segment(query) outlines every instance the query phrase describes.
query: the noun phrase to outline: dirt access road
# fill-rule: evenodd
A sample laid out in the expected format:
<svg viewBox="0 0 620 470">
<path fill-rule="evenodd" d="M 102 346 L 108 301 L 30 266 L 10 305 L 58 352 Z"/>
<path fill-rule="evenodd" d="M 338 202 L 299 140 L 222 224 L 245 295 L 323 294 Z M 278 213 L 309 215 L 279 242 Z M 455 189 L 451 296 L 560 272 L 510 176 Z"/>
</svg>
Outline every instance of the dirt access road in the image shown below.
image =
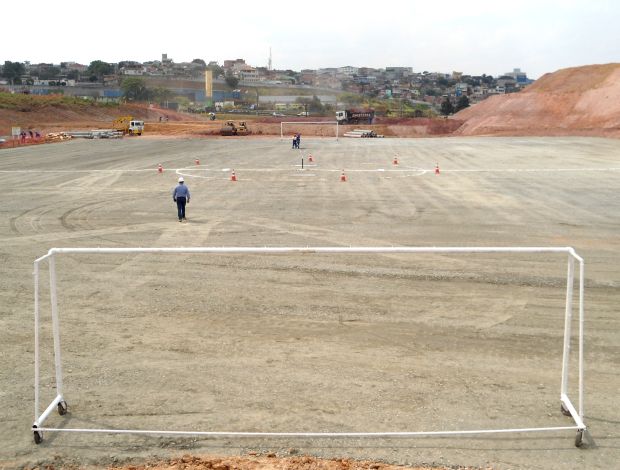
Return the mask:
<svg viewBox="0 0 620 470">
<path fill-rule="evenodd" d="M 0 336 L 1 367 L 0 461 L 6 469 L 28 465 L 104 465 L 185 454 L 243 455 L 252 452 L 378 460 L 392 463 L 485 466 L 534 469 L 613 468 L 620 459 L 618 391 L 620 274 L 619 141 L 593 138 L 475 138 L 351 140 L 303 139 L 301 152 L 274 138 L 175 140 L 146 138 L 111 141 L 78 141 L 0 151 L 1 216 Z M 33 419 L 33 260 L 56 246 L 110 247 L 243 246 L 351 246 L 572 246 L 586 259 L 586 419 L 595 441 L 584 450 L 573 447 L 574 432 L 417 439 L 205 438 L 59 433 L 46 433 L 44 443 L 35 447 L 29 428 Z M 54 413 L 46 424 L 61 427 L 243 431 L 421 431 L 570 425 L 572 421 L 558 413 L 566 262 L 565 256 L 374 255 L 370 256 L 300 254 L 295 256 L 67 255 L 58 259 L 65 395 L 71 411 L 63 418 Z M 47 402 L 55 395 L 48 301 L 42 304 L 42 399 Z M 181 173 L 193 192 L 186 223 L 177 223 L 170 192 Z M 300 170 L 301 156 L 313 154 L 315 165 Z M 233 167 L 240 181 L 228 180 Z M 338 181 L 344 167 L 349 181 Z M 442 174 L 431 171 L 438 161 Z"/>
</svg>

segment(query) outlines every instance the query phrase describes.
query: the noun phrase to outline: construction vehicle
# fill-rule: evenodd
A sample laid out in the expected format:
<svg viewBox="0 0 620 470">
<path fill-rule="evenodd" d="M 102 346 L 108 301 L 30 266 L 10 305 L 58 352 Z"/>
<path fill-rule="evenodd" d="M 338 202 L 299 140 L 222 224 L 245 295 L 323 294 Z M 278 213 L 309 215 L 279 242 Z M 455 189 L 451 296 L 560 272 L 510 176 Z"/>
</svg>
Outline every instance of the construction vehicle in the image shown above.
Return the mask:
<svg viewBox="0 0 620 470">
<path fill-rule="evenodd" d="M 114 120 L 113 124 L 113 128 L 118 131 L 120 131 L 125 135 L 142 135 L 144 128 L 144 121 L 135 119 L 131 116 L 123 116 Z"/>
<path fill-rule="evenodd" d="M 360 123 L 371 124 L 374 119 L 375 115 L 375 111 L 372 109 L 345 109 L 347 110 L 337 111 L 336 114 L 336 119 L 339 124 L 358 124 Z"/>
<path fill-rule="evenodd" d="M 251 132 L 248 129 L 245 121 L 241 121 L 243 122 L 240 122 L 238 127 L 237 128 L 237 135 L 247 135 Z"/>
<path fill-rule="evenodd" d="M 246 135 L 250 134 L 245 122 L 240 122 L 238 126 L 233 121 L 229 120 L 224 123 L 222 127 L 220 132 L 222 136 Z"/>
</svg>

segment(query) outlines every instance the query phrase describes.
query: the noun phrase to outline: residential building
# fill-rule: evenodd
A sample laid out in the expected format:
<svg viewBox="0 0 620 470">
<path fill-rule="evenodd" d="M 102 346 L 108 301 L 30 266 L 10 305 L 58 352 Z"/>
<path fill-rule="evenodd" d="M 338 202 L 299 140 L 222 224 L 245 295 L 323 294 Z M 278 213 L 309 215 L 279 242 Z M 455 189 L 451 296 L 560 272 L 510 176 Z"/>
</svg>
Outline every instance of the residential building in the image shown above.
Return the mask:
<svg viewBox="0 0 620 470">
<path fill-rule="evenodd" d="M 514 79 L 516 84 L 523 85 L 527 84 L 531 82 L 532 81 L 527 78 L 527 74 L 524 72 L 522 72 L 520 68 L 514 68 L 512 72 L 505 73 L 503 76 L 505 76 L 510 77 Z"/>
</svg>

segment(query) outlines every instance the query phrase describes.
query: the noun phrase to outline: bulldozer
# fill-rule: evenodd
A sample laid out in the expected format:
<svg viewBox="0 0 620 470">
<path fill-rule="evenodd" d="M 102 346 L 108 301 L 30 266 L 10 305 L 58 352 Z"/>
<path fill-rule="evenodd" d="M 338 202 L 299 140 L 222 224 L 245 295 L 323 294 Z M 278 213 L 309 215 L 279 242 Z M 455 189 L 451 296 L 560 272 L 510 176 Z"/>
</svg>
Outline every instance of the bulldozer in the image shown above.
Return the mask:
<svg viewBox="0 0 620 470">
<path fill-rule="evenodd" d="M 233 121 L 229 120 L 224 123 L 221 129 L 221 136 L 232 136 L 239 135 L 241 136 L 250 134 L 245 122 L 240 122 L 238 126 Z"/>
<path fill-rule="evenodd" d="M 142 135 L 144 128 L 144 121 L 139 120 L 135 120 L 132 116 L 123 116 L 118 118 L 113 121 L 113 128 L 118 131 L 120 131 L 125 135 Z"/>
</svg>

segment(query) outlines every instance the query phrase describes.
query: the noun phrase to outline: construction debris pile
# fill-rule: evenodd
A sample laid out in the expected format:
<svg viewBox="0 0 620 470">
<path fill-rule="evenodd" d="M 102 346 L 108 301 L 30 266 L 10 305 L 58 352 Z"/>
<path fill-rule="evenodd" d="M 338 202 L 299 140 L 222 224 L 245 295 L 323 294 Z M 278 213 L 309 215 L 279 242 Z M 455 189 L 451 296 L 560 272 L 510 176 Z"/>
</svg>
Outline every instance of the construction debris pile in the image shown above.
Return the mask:
<svg viewBox="0 0 620 470">
<path fill-rule="evenodd" d="M 72 138 L 72 136 L 65 132 L 55 132 L 53 133 L 48 133 L 45 137 L 45 141 L 48 142 L 56 142 L 61 141 L 68 140 Z"/>
<path fill-rule="evenodd" d="M 364 129 L 354 129 L 353 131 L 349 131 L 343 134 L 345 136 L 343 137 L 364 138 L 382 138 L 385 136 L 383 135 L 375 134 L 377 133 L 372 130 Z"/>
</svg>

